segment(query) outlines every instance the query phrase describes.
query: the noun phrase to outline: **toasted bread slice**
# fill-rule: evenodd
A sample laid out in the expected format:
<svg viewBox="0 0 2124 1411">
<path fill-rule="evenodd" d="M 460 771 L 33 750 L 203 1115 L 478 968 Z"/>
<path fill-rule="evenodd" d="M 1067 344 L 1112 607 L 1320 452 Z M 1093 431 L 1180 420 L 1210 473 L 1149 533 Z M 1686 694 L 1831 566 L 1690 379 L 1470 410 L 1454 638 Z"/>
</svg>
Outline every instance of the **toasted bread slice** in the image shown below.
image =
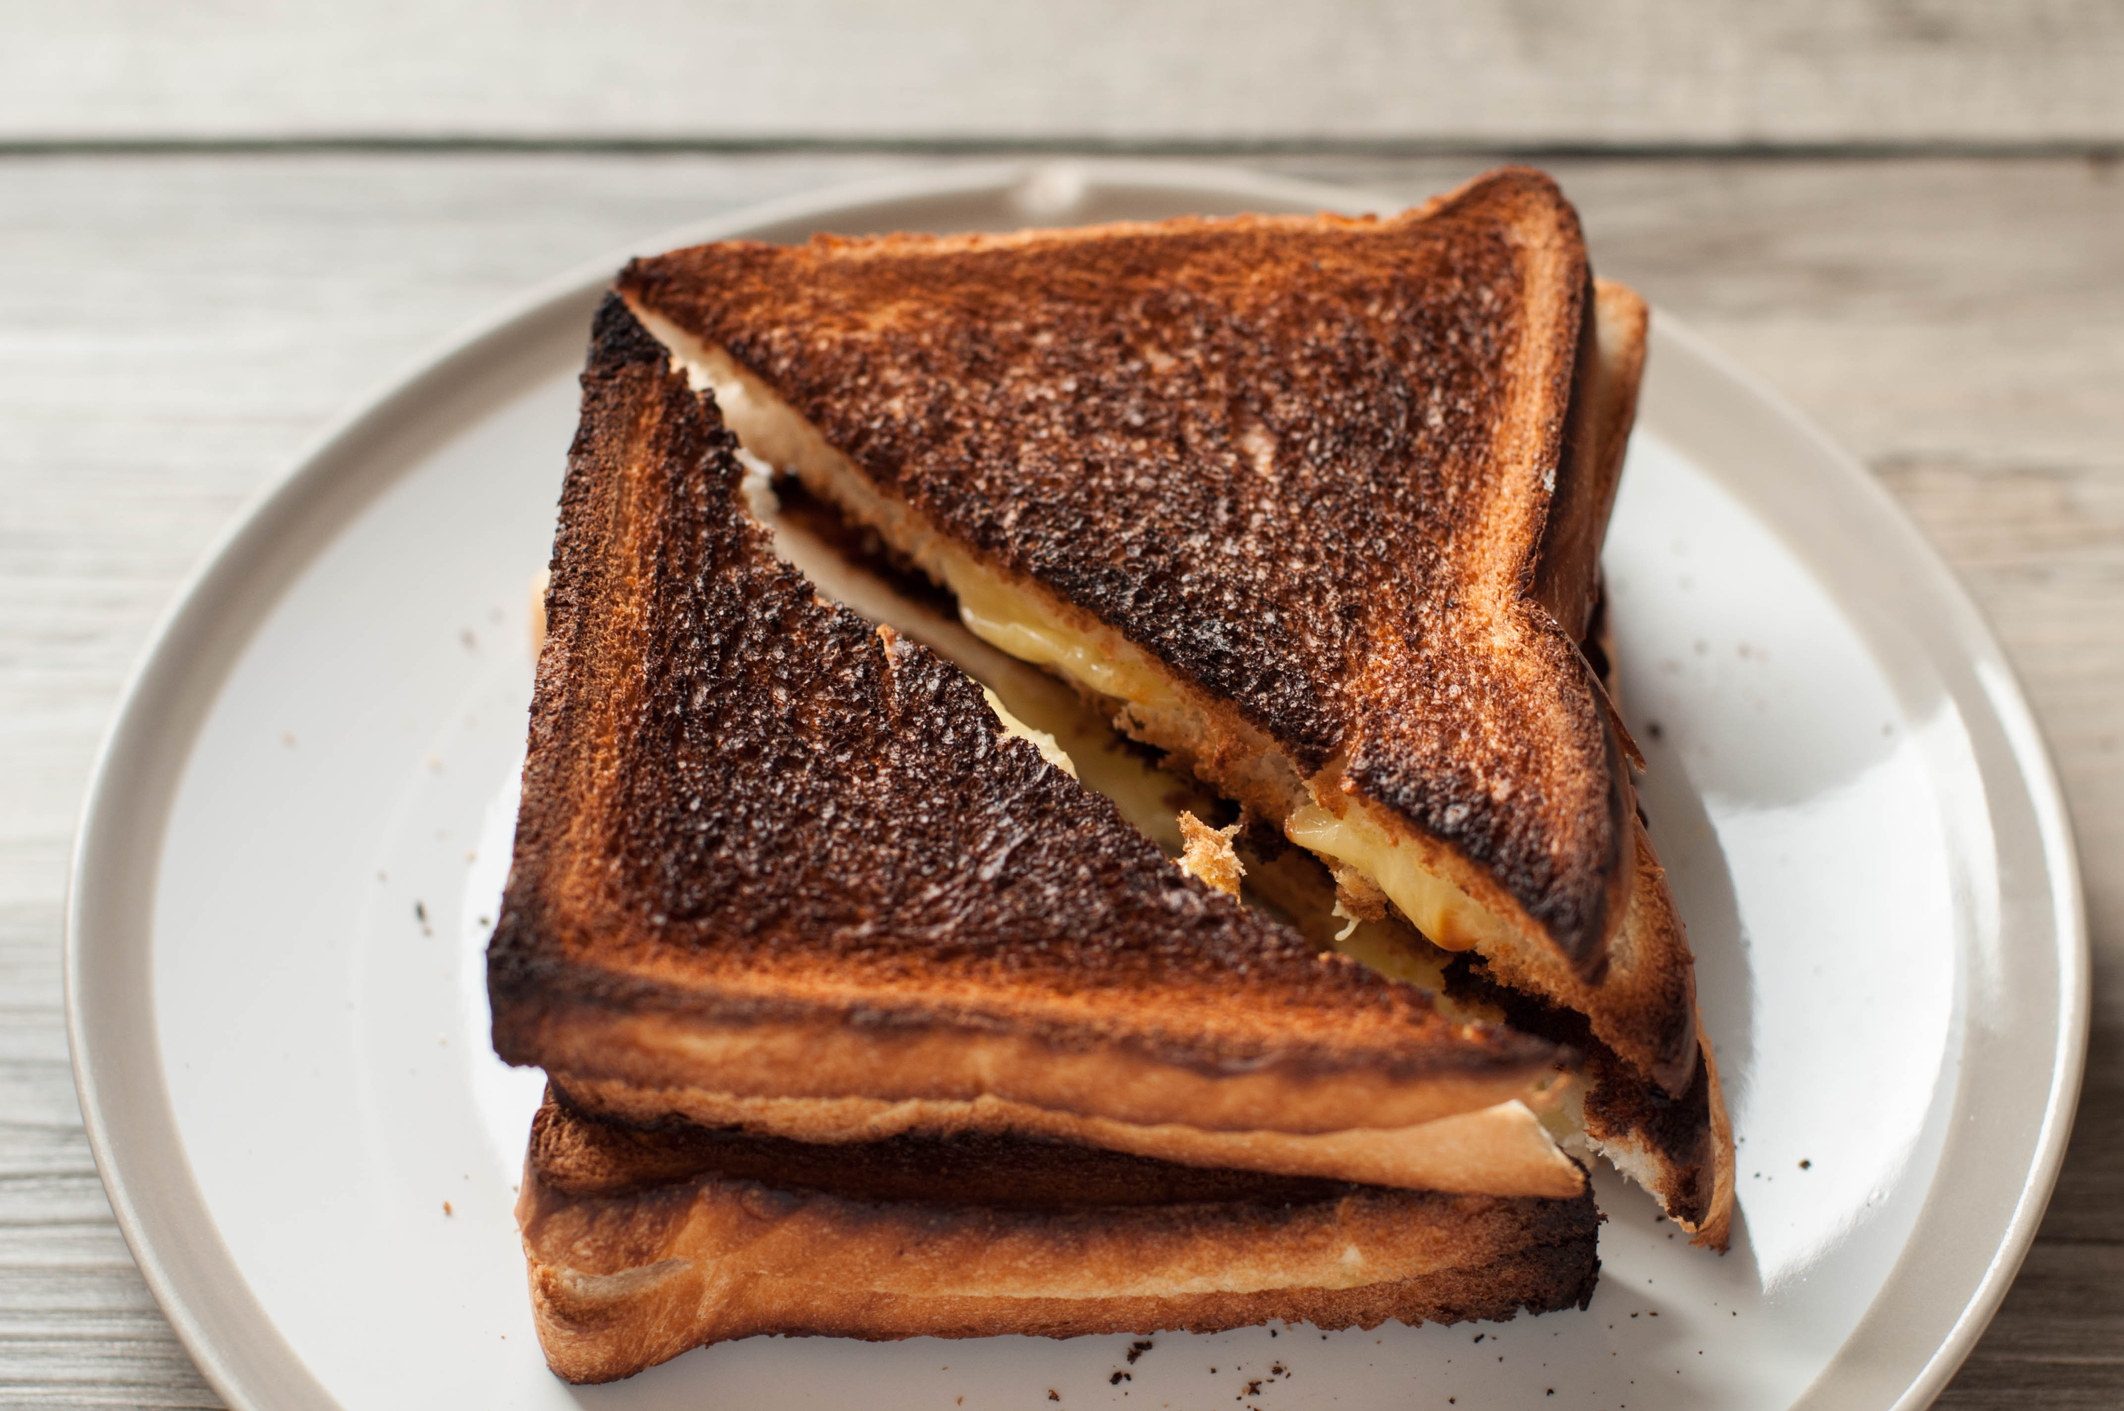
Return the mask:
<svg viewBox="0 0 2124 1411">
<path fill-rule="evenodd" d="M 1699 1074 L 1716 1074 L 1697 1032 L 1692 959 L 1669 892 L 1636 816 L 1626 761 L 1636 754 L 1580 652 L 1645 349 L 1646 309 L 1627 288 L 1590 278 L 1574 215 L 1544 176 L 1505 170 L 1393 220 L 1250 218 L 983 235 L 701 247 L 631 264 L 620 287 L 646 324 L 719 399 L 747 450 L 801 479 L 954 594 L 966 625 L 994 645 L 1064 675 L 1108 705 L 1119 725 L 1327 860 L 1354 915 L 1400 914 L 1440 946 L 1476 949 L 1499 981 L 1580 1016 L 1644 1102 L 1687 1103 Z M 1708 1126 L 1711 1174 L 1664 1172 L 1654 1187 L 1700 1239 L 1722 1245 L 1730 1211 L 1731 1139 Z M 1667 1198 L 1689 1185 L 1728 1192 L 1723 1204 Z M 1692 1107 L 1723 1114 L 1716 1092 Z"/>
<path fill-rule="evenodd" d="M 1623 743 L 1561 617 L 1583 624 L 1586 572 L 1538 574 L 1543 542 L 1598 543 L 1604 493 L 1551 493 L 1563 461 L 1589 275 L 1574 214 L 1544 176 L 1509 170 L 1389 221 L 1263 217 L 941 238 L 818 239 L 803 247 L 713 244 L 630 264 L 620 289 L 716 392 L 748 450 L 797 472 L 953 590 L 974 630 L 1121 703 L 1127 728 L 1342 866 L 1353 891 L 1394 903 L 1437 944 L 1506 956 L 1546 993 L 1587 1012 L 1610 1045 L 1679 1091 L 1696 1058 L 1685 954 L 1621 968 L 1610 951 L 1634 882 L 1632 801 Z M 1589 522 L 1568 532 L 1551 505 Z"/>
<path fill-rule="evenodd" d="M 1316 1133 L 1251 1130 L 1210 1130 L 1181 1122 L 1144 1124 L 1042 1108 L 989 1096 L 966 1100 L 885 1100 L 856 1096 L 838 1098 L 748 1097 L 700 1089 L 646 1089 L 620 1082 L 590 1079 L 566 1089 L 571 1107 L 634 1125 L 698 1124 L 821 1144 L 865 1143 L 910 1134 L 930 1136 L 983 1133 L 1036 1136 L 1194 1166 L 1326 1178 L 1429 1191 L 1561 1198 L 1583 1189 L 1583 1169 L 1561 1148 L 1586 1104 L 1575 1083 L 1561 1081 L 1540 1096 L 1541 1113 L 1520 1099 L 1404 1127 L 1359 1127 Z M 1543 1119 L 1551 1110 L 1566 1114 L 1556 1132 Z"/>
<path fill-rule="evenodd" d="M 1391 1132 L 1521 1101 L 1537 1103 L 1566 1053 L 1548 1042 L 1439 1015 L 1423 992 L 1372 973 L 1185 875 L 1114 810 L 1006 728 L 972 680 L 928 651 L 819 598 L 744 507 L 733 440 L 617 299 L 601 310 L 561 510 L 512 870 L 488 958 L 496 1050 L 509 1062 L 540 1065 L 572 1092 L 701 1093 L 739 1099 L 965 1104 L 1060 1115 L 1080 1133 L 1128 1127 L 1228 1135 L 1215 1159 L 1278 1145 L 1229 1135 Z M 1556 1156 L 1524 1141 L 1516 1150 L 1553 1174 Z"/>
<path fill-rule="evenodd" d="M 764 1333 L 812 1333 L 874 1339 L 1219 1330 L 1279 1319 L 1325 1328 L 1492 1318 L 1586 1305 L 1597 1277 L 1597 1213 L 1587 1190 L 1565 1199 L 1447 1195 L 1180 1165 L 1024 1137 L 966 1134 L 827 1146 L 693 1127 L 642 1129 L 591 1119 L 549 1098 L 534 1121 L 519 1206 L 538 1333 L 552 1369 L 571 1382 L 613 1381 L 702 1344 Z"/>
</svg>

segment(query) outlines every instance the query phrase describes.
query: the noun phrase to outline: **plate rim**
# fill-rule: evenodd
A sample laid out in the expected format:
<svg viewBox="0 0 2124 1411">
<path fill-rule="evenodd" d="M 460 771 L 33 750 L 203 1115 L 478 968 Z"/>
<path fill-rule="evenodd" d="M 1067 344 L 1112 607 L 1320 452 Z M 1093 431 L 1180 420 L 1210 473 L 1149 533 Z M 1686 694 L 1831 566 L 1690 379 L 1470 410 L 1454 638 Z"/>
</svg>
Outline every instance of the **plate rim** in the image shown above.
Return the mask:
<svg viewBox="0 0 2124 1411">
<path fill-rule="evenodd" d="M 64 1005 L 72 1070 L 85 1131 L 117 1224 L 151 1292 L 203 1376 L 232 1407 L 337 1406 L 257 1302 L 205 1209 L 171 1111 L 153 1026 L 151 916 L 125 934 L 125 914 L 151 901 L 173 786 L 205 713 L 199 689 L 219 686 L 225 662 L 186 650 L 227 630 L 247 582 L 281 587 L 282 529 L 335 482 L 339 467 L 406 412 L 507 354 L 515 335 L 575 301 L 588 302 L 630 254 L 808 222 L 850 221 L 867 207 L 1029 191 L 1039 181 L 1294 205 L 1350 213 L 1398 206 L 1365 190 L 1192 161 L 1039 158 L 953 166 L 835 185 L 752 205 L 651 235 L 543 282 L 436 344 L 359 397 L 283 465 L 216 536 L 166 604 L 120 691 L 88 777 L 72 852 L 63 923 Z M 2074 829 L 2050 752 L 2011 661 L 1968 592 L 1890 493 L 1853 456 L 1761 380 L 1661 310 L 1657 336 L 1745 395 L 1835 466 L 1870 520 L 1886 528 L 1954 618 L 1950 633 L 1969 660 L 1991 666 L 1982 695 L 2003 735 L 2036 822 L 2055 921 L 2058 1029 L 2044 1111 L 2022 1189 L 1988 1264 L 1944 1338 L 1888 1404 L 1900 1409 L 1926 1406 L 1959 1367 L 1991 1320 L 2027 1253 L 2060 1171 L 2076 1108 L 2090 1019 L 2089 946 Z M 126 1105 L 156 1107 L 174 1145 L 153 1174 L 174 1191 L 147 1194 L 129 1159 L 146 1134 L 115 1121 L 112 1077 L 124 1065 L 138 1088 Z M 1880 1310 L 1877 1300 L 1798 1402 L 1810 1404 Z M 91 968 L 130 952 L 145 983 L 131 996 Z M 166 1204 L 190 1198 L 205 1228 L 172 1228 Z M 126 1018 L 134 1054 L 113 1053 L 97 1036 Z M 191 701 L 185 730 L 154 729 L 173 713 L 152 707 Z M 157 807 L 129 813 L 124 804 L 144 796 Z"/>
<path fill-rule="evenodd" d="M 1698 363 L 1749 396 L 1824 463 L 1836 467 L 1846 491 L 1869 518 L 1868 531 L 1886 533 L 1946 612 L 1946 629 L 1980 679 L 1977 696 L 1991 711 L 2031 811 L 2044 872 L 2048 893 L 2055 922 L 2057 1028 L 2043 1113 L 2020 1190 L 1981 1275 L 1948 1330 L 1896 1395 L 1884 1402 L 1849 1403 L 1833 1395 L 1836 1375 L 1861 1376 L 1871 1371 L 1853 1348 L 1886 1313 L 1917 1236 L 1939 1193 L 1939 1173 L 1879 1294 L 1816 1379 L 1796 1398 L 1790 1411 L 1827 1411 L 1832 1405 L 1886 1405 L 1894 1411 L 1921 1411 L 1935 1400 L 1985 1332 L 2030 1250 L 2062 1167 L 2082 1086 L 2091 1020 L 2091 957 L 2076 834 L 2050 749 L 2012 661 L 1980 607 L 1912 517 L 1859 459 L 1757 376 L 1688 327 L 1654 307 L 1655 333 L 1660 342 L 1685 348 Z M 1966 1071 L 1958 1082 L 1953 1115 L 1965 1116 L 1959 1093 L 1970 1080 Z M 2000 809 L 1987 790 L 1987 819 L 1996 820 Z M 1788 544 L 1799 558 L 1814 566 L 1805 546 Z"/>
</svg>

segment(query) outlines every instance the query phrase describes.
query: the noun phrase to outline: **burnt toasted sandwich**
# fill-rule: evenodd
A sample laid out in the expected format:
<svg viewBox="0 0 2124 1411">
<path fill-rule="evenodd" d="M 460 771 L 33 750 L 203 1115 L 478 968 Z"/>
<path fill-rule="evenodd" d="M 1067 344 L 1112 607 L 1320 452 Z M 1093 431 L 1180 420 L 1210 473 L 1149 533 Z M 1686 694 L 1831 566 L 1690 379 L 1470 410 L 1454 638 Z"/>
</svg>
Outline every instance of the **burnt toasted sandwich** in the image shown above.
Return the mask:
<svg viewBox="0 0 2124 1411">
<path fill-rule="evenodd" d="M 1507 1315 L 1583 1303 L 1597 1268 L 1588 1183 L 1542 1125 L 1574 1055 L 1551 1041 L 1441 1012 L 1425 992 L 1354 963 L 1188 874 L 1056 762 L 955 665 L 819 596 L 749 509 L 735 438 L 616 298 L 600 310 L 556 539 L 514 859 L 488 962 L 496 1047 L 506 1060 L 545 1067 L 553 1093 L 534 1130 L 520 1209 L 541 1336 L 556 1371 L 578 1381 L 621 1376 L 703 1342 L 764 1332 L 897 1336 L 1226 1327 L 1284 1316 L 1333 1326 Z"/>
<path fill-rule="evenodd" d="M 1699 1243 L 1724 1247 L 1732 1209 L 1732 1148 L 1711 1047 L 1697 1027 L 1692 955 L 1633 796 L 1631 745 L 1595 668 L 1599 553 L 1634 409 L 1647 317 L 1634 293 L 1592 276 L 1575 214 L 1545 175 L 1508 168 L 1392 219 L 1258 217 L 946 237 L 819 238 L 796 248 L 727 242 L 633 262 L 618 288 L 645 325 L 716 399 L 747 453 L 787 473 L 952 594 L 966 625 L 989 643 L 1071 680 L 1129 736 L 1240 807 L 1266 852 L 1295 844 L 1329 869 L 1336 909 L 1351 928 L 1399 928 L 1444 958 L 1441 982 L 1466 1005 L 1572 1047 L 1581 1057 L 1570 1135 L 1644 1183 Z"/>
</svg>

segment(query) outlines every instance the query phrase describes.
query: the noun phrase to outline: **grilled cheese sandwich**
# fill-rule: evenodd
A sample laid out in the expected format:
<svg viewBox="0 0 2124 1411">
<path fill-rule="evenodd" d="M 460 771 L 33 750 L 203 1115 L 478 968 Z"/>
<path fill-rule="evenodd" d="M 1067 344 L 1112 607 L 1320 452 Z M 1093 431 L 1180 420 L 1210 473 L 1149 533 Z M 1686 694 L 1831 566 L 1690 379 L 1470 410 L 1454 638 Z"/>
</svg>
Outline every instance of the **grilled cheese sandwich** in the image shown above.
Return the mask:
<svg viewBox="0 0 2124 1411">
<path fill-rule="evenodd" d="M 1627 289 L 1587 278 L 1568 211 L 1542 179 L 1507 171 L 1388 223 L 1264 220 L 923 239 L 828 241 L 792 250 L 714 246 L 635 263 L 620 282 L 632 307 L 699 388 L 715 393 L 742 442 L 950 592 L 964 625 L 989 644 L 1071 681 L 1125 732 L 1329 865 L 1346 922 L 1407 923 L 1435 949 L 1475 951 L 1489 978 L 1584 1021 L 1607 1056 L 1608 1086 L 1641 1090 L 1596 1112 L 1695 1110 L 1687 1141 L 1665 1117 L 1658 1152 L 1634 1163 L 1673 1215 L 1706 1242 L 1722 1245 L 1731 1204 L 1731 1146 L 1708 1044 L 1697 1032 L 1688 946 L 1630 796 L 1628 741 L 1574 644 L 1554 665 L 1514 659 L 1531 628 L 1496 576 L 1519 553 L 1528 596 L 1573 643 L 1592 613 L 1599 543 L 1631 419 L 1645 336 L 1644 306 Z M 1328 478 L 1294 501 L 1296 434 L 1265 429 L 1289 408 L 1253 408 L 1215 359 L 1246 363 L 1213 320 L 1253 318 L 1260 269 L 1319 250 L 1356 268 L 1348 295 L 1293 274 L 1295 297 L 1331 329 L 1344 317 L 1363 339 L 1385 323 L 1367 260 L 1386 264 L 1439 228 L 1451 252 L 1494 238 L 1500 224 L 1527 246 L 1553 239 L 1564 252 L 1539 279 L 1515 267 L 1487 294 L 1498 318 L 1552 311 L 1557 370 L 1514 382 L 1490 366 L 1429 386 L 1416 368 L 1403 402 L 1419 401 L 1434 441 L 1474 465 L 1443 407 L 1472 412 L 1495 385 L 1488 435 L 1554 467 L 1510 496 L 1553 500 L 1548 518 L 1463 519 L 1450 476 L 1438 487 L 1448 508 L 1388 491 L 1378 508 L 1412 516 L 1418 552 L 1473 564 L 1465 581 L 1441 576 L 1416 609 L 1461 593 L 1479 606 L 1425 621 L 1446 638 L 1487 631 L 1481 645 L 1454 646 L 1495 677 L 1456 663 L 1426 706 L 1363 661 L 1307 682 L 1315 707 L 1257 700 L 1290 643 L 1250 619 L 1299 613 L 1302 593 L 1333 603 L 1337 564 L 1309 559 L 1299 506 L 1349 492 Z M 1442 703 L 1455 740 L 1490 740 L 1463 761 L 1448 753 L 1446 821 L 1492 813 L 1507 829 L 1499 857 L 1424 825 L 1395 801 L 1432 787 L 1400 765 L 1393 735 Z M 1250 502 L 1247 534 L 1290 547 L 1292 564 L 1259 569 L 1196 533 L 1168 538 L 1125 523 L 1100 496 L 1186 498 L 1231 478 L 1214 517 Z M 1160 443 L 1128 440 L 1159 380 L 1226 389 L 1172 423 L 1204 455 L 1148 470 L 1111 459 L 1127 450 L 1156 462 Z M 1094 368 L 1061 352 L 1057 329 L 1134 360 L 1116 405 L 1080 404 Z M 1583 881 L 1560 913 L 1514 857 L 1556 827 L 1572 829 L 1534 848 Z M 1191 347 L 1174 356 L 1162 281 L 1188 286 Z M 1249 615 L 1218 578 L 1221 563 L 1271 586 L 1264 612 Z M 1202 643 L 1243 641 L 1268 672 L 1202 664 Z M 1528 702 L 1512 727 L 1451 703 L 1462 694 Z M 1229 287 L 1218 242 L 1258 254 L 1252 285 Z M 1524 741 L 1550 729 L 1566 769 L 1528 764 Z M 1309 734 L 1309 721 L 1341 712 L 1355 723 L 1338 748 Z M 1609 1121 L 1593 1141 L 1617 1152 L 1646 1144 L 1646 1134 Z M 1374 600 L 1339 610 L 1389 613 L 1401 589 L 1375 577 Z M 1451 271 L 1437 281 L 1457 316 L 1475 301 Z M 1138 604 L 1145 592 L 1184 606 L 1145 625 Z M 1092 288 L 1081 281 L 1108 254 L 1127 277 Z M 1358 401 L 1355 445 L 1363 451 L 1376 409 Z M 1574 278 L 1587 284 L 1578 319 L 1562 318 Z M 1422 323 L 1427 290 L 1395 287 Z M 932 393 L 921 377 L 962 376 L 949 395 Z M 1493 470 L 1465 498 L 1499 494 Z M 1329 404 L 1313 423 L 1344 438 Z M 1231 459 L 1210 470 L 1219 436 Z M 1284 676 L 1315 669 L 1294 654 Z M 1031 525 L 1077 525 L 1059 538 Z M 1108 570 L 1126 554 L 1134 580 Z M 1201 311 L 1219 297 L 1239 312 Z"/>
</svg>

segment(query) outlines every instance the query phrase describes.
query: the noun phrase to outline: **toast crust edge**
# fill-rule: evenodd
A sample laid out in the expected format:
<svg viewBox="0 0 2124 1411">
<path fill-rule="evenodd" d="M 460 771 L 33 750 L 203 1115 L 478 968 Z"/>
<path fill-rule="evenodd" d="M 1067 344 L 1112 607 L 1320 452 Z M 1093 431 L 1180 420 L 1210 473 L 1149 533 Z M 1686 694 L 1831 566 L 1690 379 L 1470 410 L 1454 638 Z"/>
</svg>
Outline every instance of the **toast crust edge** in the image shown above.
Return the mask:
<svg viewBox="0 0 2124 1411">
<path fill-rule="evenodd" d="M 537 1331 L 552 1370 L 573 1383 L 617 1380 L 703 1344 L 768 1333 L 883 1339 L 1218 1330 L 1282 1319 L 1333 1328 L 1488 1319 L 1587 1305 L 1597 1277 L 1597 1214 L 1589 1191 L 1567 1200 L 1445 1195 L 1345 1186 L 1312 1198 L 1032 1209 L 872 1200 L 710 1174 L 610 1197 L 568 1195 L 547 1179 L 579 1119 L 561 1115 L 550 1100 L 535 1122 L 518 1209 Z"/>
<path fill-rule="evenodd" d="M 1047 1111 L 1132 1125 L 1180 1123 L 1211 1131 L 1272 1131 L 1303 1135 L 1372 1127 L 1401 1127 L 1477 1111 L 1526 1095 L 1552 1072 L 1554 1047 L 1529 1040 L 1530 1059 L 1494 1061 L 1472 1070 L 1395 1073 L 1392 1052 L 1345 1051 L 1315 1063 L 1300 1051 L 1217 1071 L 1142 1053 L 1121 1042 L 1061 1046 L 1021 1033 L 984 1031 L 923 1018 L 892 1032 L 830 1012 L 800 1021 L 712 1027 L 664 1014 L 630 1012 L 555 998 L 553 989 L 516 1003 L 503 988 L 495 1032 L 497 1052 L 507 1061 L 540 1065 L 565 1085 L 584 1088 L 602 1080 L 641 1088 L 718 1090 L 738 1078 L 737 1096 L 773 1099 L 834 1099 L 856 1094 L 884 1100 L 971 1101 L 987 1096 Z"/>
<path fill-rule="evenodd" d="M 556 1081 L 565 1105 L 597 1118 L 653 1129 L 681 1122 L 829 1145 L 871 1142 L 909 1134 L 1020 1133 L 1185 1165 L 1334 1179 L 1404 1189 L 1509 1196 L 1571 1197 L 1584 1188 L 1584 1171 L 1562 1152 L 1535 1112 L 1519 1099 L 1402 1128 L 1363 1127 L 1308 1134 L 1255 1130 L 1215 1130 L 1184 1123 L 1134 1124 L 1045 1109 L 986 1096 L 971 1101 L 773 1098 L 747 1097 L 699 1089 L 649 1089 L 594 1079 L 575 1087 Z"/>
</svg>

